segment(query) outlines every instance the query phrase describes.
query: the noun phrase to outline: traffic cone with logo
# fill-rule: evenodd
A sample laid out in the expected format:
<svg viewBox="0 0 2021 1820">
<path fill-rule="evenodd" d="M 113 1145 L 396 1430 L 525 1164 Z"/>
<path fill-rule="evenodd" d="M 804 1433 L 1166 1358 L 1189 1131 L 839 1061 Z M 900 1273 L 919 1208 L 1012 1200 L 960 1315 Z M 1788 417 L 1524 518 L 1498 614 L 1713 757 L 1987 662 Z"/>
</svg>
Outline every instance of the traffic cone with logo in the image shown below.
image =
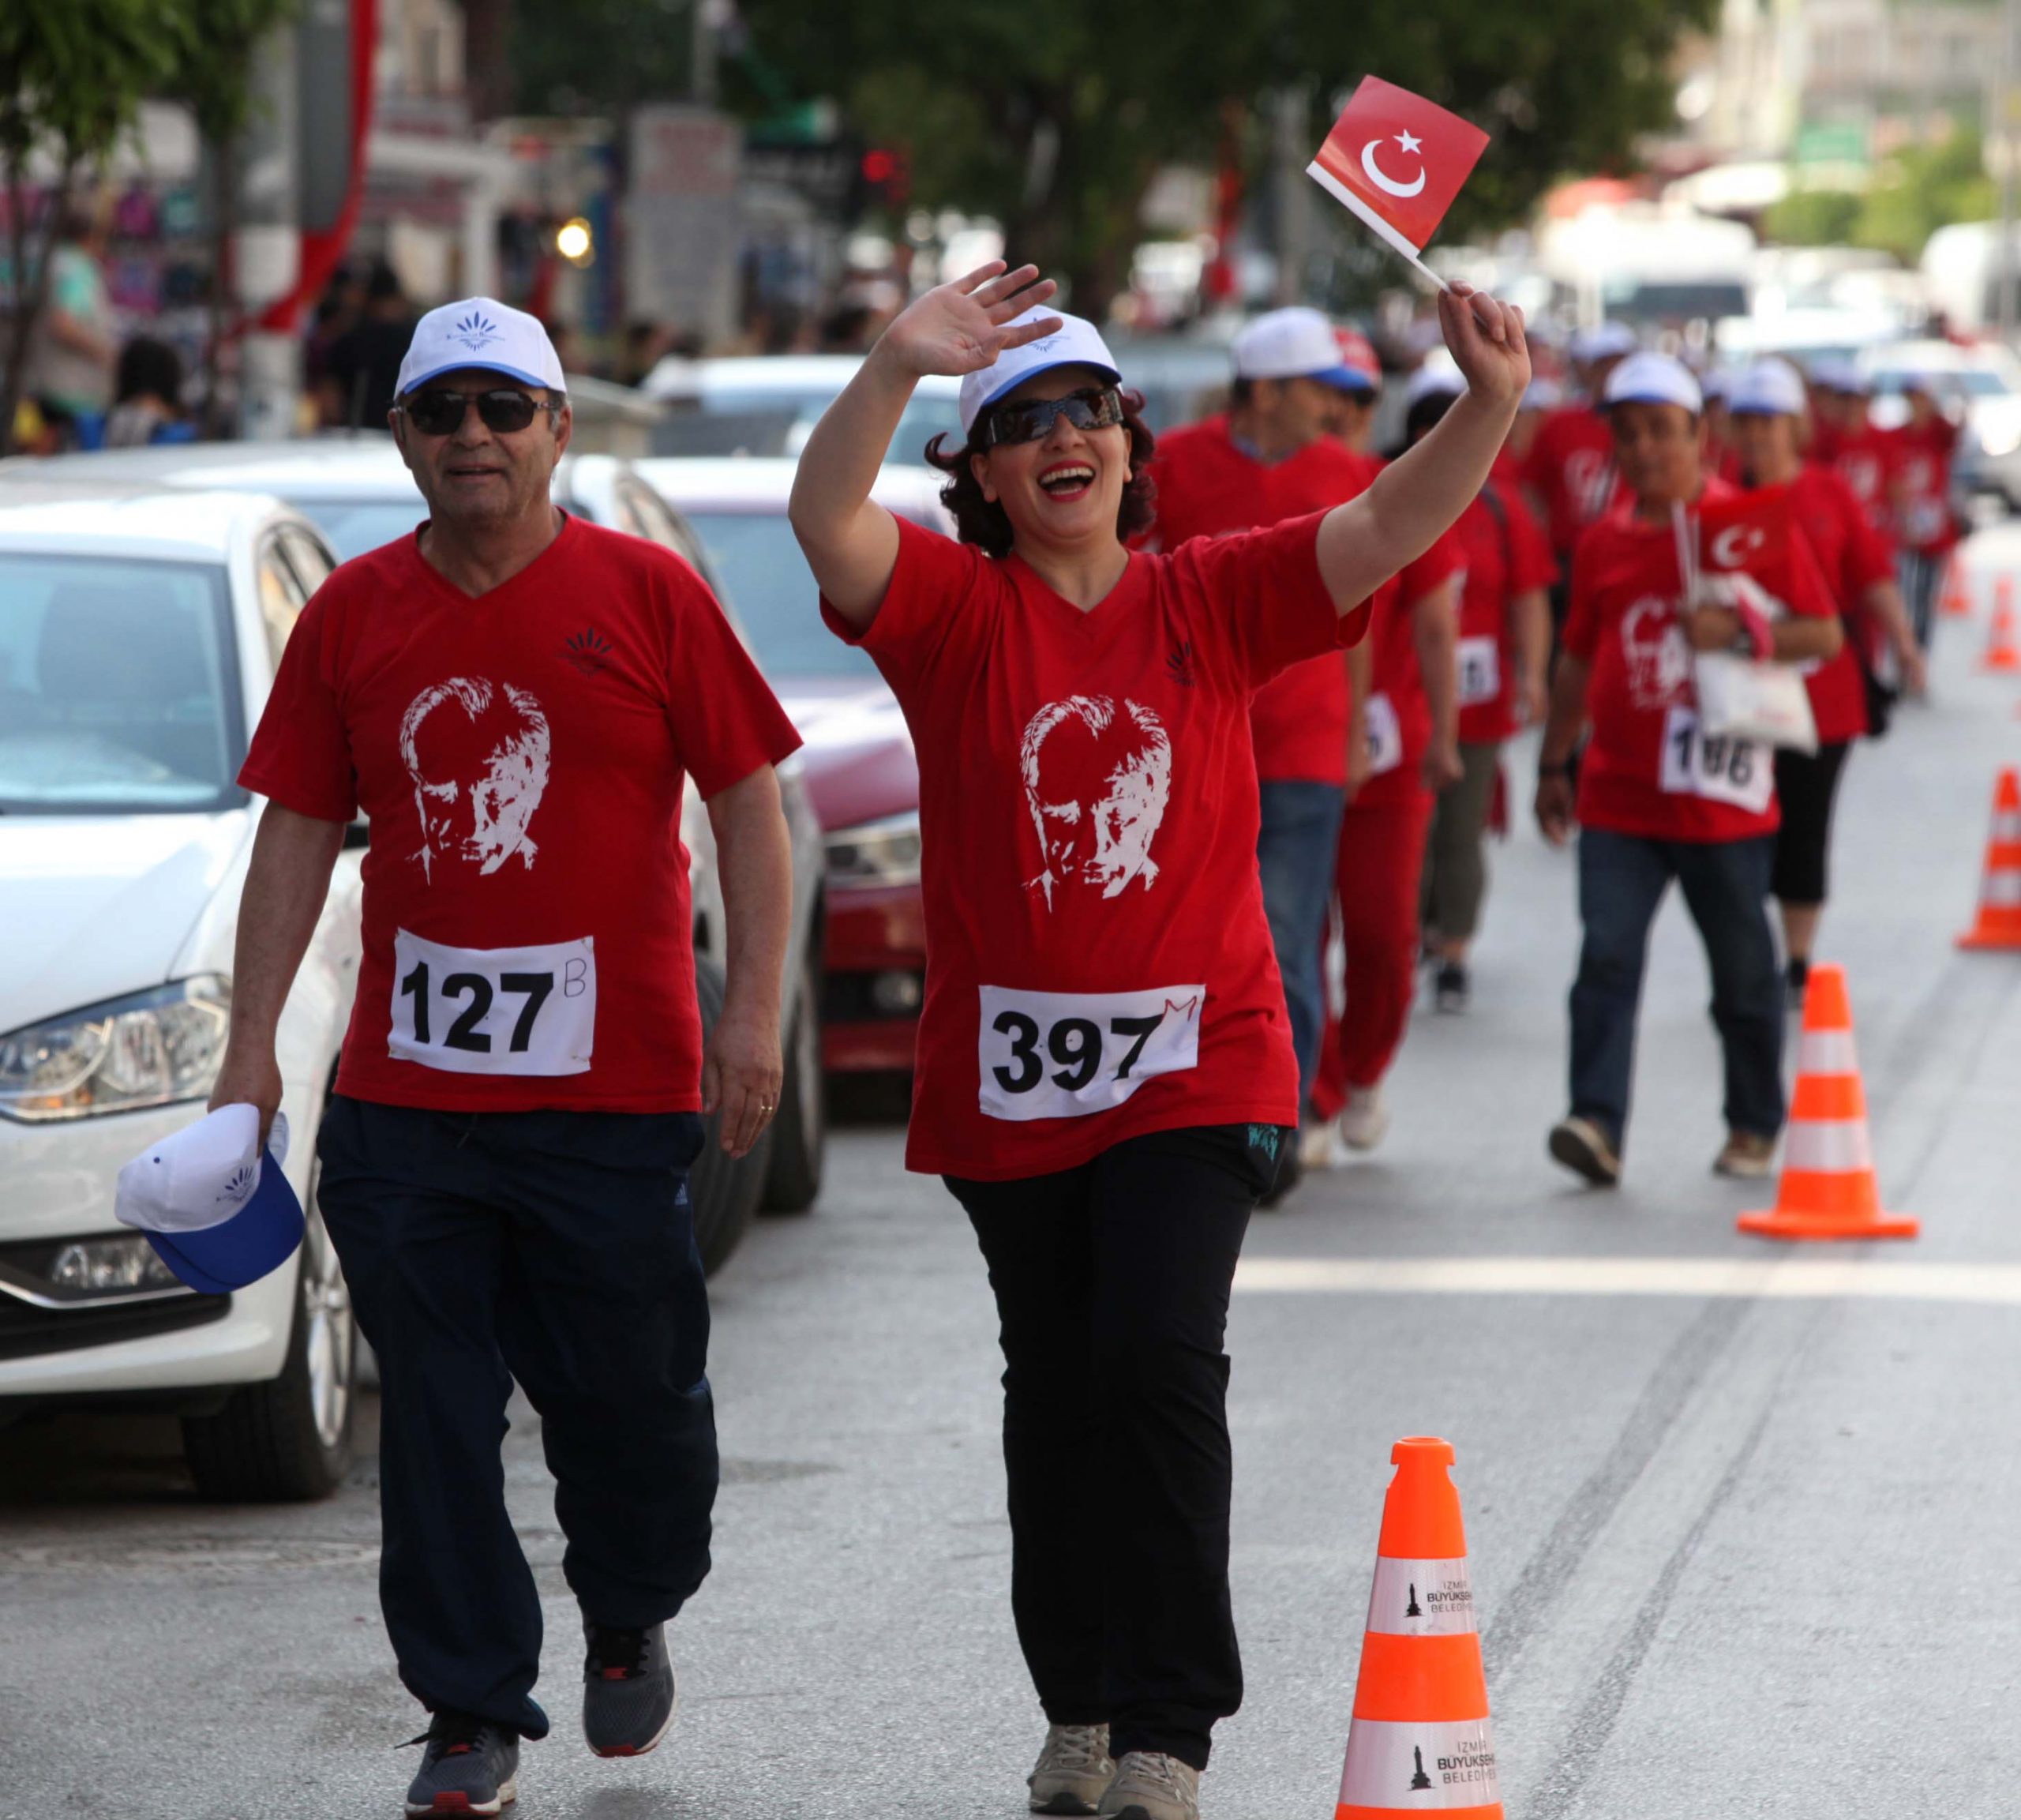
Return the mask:
<svg viewBox="0 0 2021 1820">
<path fill-rule="evenodd" d="M 2017 643 L 2012 578 L 2003 575 L 1997 584 L 1997 598 L 1986 648 L 1977 667 L 1983 673 L 2006 674 L 2021 672 L 2021 643 Z"/>
<path fill-rule="evenodd" d="M 1835 963 L 1820 963 L 1812 968 L 1806 991 L 1796 1086 L 1785 1139 L 1784 1162 L 1775 1209 L 1740 1216 L 1738 1229 L 1764 1236 L 1794 1240 L 1915 1237 L 1920 1230 L 1916 1218 L 1886 1214 L 1881 1210 L 1843 969 Z"/>
<path fill-rule="evenodd" d="M 1962 564 L 1955 554 L 1947 564 L 1944 584 L 1940 602 L 1940 611 L 1944 617 L 1969 617 L 1971 610 L 1970 596 Z"/>
<path fill-rule="evenodd" d="M 2021 950 L 2021 773 L 2009 767 L 2002 770 L 1998 779 L 1977 920 L 1974 928 L 1956 938 L 1959 948 L 1973 950 Z"/>
<path fill-rule="evenodd" d="M 1503 1816 L 1458 1495 L 1448 1475 L 1456 1456 L 1451 1444 L 1434 1437 L 1410 1437 L 1396 1443 L 1391 1458 L 1397 1469 L 1388 1488 L 1336 1820 L 1386 1820 L 1393 1814 L 1436 1810 L 1449 1820 L 1502 1820 Z"/>
</svg>

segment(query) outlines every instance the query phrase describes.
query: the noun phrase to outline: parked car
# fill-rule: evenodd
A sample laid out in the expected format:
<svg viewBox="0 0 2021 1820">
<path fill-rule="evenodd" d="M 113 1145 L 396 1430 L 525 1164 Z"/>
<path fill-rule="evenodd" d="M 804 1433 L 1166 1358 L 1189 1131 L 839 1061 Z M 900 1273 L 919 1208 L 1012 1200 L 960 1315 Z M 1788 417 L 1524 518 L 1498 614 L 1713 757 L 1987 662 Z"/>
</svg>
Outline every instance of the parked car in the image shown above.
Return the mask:
<svg viewBox="0 0 2021 1820">
<path fill-rule="evenodd" d="M 819 1196 L 827 1124 L 820 1031 L 823 851 L 821 828 L 797 756 L 781 768 L 782 791 L 792 838 L 794 870 L 793 931 L 784 1004 L 786 1078 L 778 1118 L 748 1157 L 734 1164 L 722 1154 L 712 1133 L 691 1183 L 698 1244 L 712 1270 L 730 1255 L 760 1205 L 780 1213 L 806 1210 Z M 288 501 L 320 525 L 343 559 L 411 532 L 426 508 L 390 436 L 373 434 L 289 441 L 210 444 L 67 456 L 33 463 L 0 462 L 0 485 L 19 473 L 186 488 L 259 486 Z M 646 537 L 674 550 L 714 582 L 700 540 L 623 458 L 571 454 L 558 467 L 552 492 L 557 504 L 591 522 Z M 681 836 L 690 855 L 699 994 L 705 1028 L 712 1028 L 723 989 L 724 921 L 714 835 L 691 779 L 684 802 Z"/>
<path fill-rule="evenodd" d="M 863 357 L 856 354 L 715 358 L 699 360 L 668 356 L 648 373 L 639 388 L 648 398 L 668 407 L 669 415 L 654 427 L 654 453 L 669 456 L 744 456 L 797 457 L 819 416 L 859 370 Z M 959 380 L 931 375 L 919 381 L 893 440 L 893 452 L 901 461 L 917 462 L 933 435 L 944 431 L 957 447 L 965 440 L 958 415 Z"/>
<path fill-rule="evenodd" d="M 178 1415 L 198 1492 L 212 1499 L 309 1498 L 331 1492 L 345 1473 L 351 1443 L 355 1330 L 343 1274 L 317 1213 L 314 1137 L 351 1009 L 360 951 L 359 842 L 348 840 L 279 1028 L 284 1108 L 295 1135 L 286 1169 L 307 1214 L 307 1238 L 294 1260 L 255 1285 L 224 1297 L 185 1289 L 113 1214 L 117 1171 L 131 1158 L 201 1113 L 223 1058 L 238 911 L 257 811 L 234 779 L 294 621 L 336 561 L 313 524 L 272 497 L 88 486 L 51 477 L 47 483 L 0 485 L 0 1420 L 74 1399 L 140 1404 Z"/>
<path fill-rule="evenodd" d="M 910 734 L 894 696 L 867 655 L 829 632 L 817 613 L 818 590 L 785 516 L 796 463 L 776 458 L 648 460 L 639 472 L 676 506 L 707 547 L 709 562 L 746 628 L 759 659 L 806 742 L 808 783 L 827 841 L 824 1052 L 827 1066 L 835 1071 L 910 1071 L 924 978 L 924 929 L 921 891 L 918 773 Z M 951 535 L 954 521 L 939 499 L 940 478 L 930 470 L 893 465 L 881 471 L 872 497 L 896 514 Z"/>
<path fill-rule="evenodd" d="M 1969 491 L 1999 494 L 2011 510 L 2021 511 L 2021 358 L 1997 345 L 1967 346 L 1938 340 L 1901 342 L 1862 351 L 1858 364 L 1873 383 L 1876 395 L 1873 408 L 1875 421 L 1889 427 L 1906 420 L 1907 407 L 1901 395 L 1911 376 L 1929 381 L 1939 398 L 1961 416 L 1964 430 L 1955 466 L 1959 484 Z"/>
</svg>

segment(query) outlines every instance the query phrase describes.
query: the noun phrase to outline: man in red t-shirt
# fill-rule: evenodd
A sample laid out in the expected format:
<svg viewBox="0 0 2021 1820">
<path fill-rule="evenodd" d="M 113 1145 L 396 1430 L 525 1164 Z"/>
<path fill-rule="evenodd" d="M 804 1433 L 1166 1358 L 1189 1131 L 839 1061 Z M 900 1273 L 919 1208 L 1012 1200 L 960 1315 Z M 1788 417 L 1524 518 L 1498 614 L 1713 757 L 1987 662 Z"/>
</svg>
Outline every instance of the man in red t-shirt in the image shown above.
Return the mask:
<svg viewBox="0 0 2021 1820">
<path fill-rule="evenodd" d="M 1198 536 L 1220 537 L 1329 508 L 1364 491 L 1376 467 L 1324 432 L 1336 396 L 1374 389 L 1358 370 L 1342 365 L 1333 328 L 1318 310 L 1293 307 L 1269 313 L 1247 324 L 1232 346 L 1235 375 L 1228 413 L 1160 437 L 1153 465 L 1157 511 L 1149 542 L 1169 551 Z M 1257 857 L 1300 1078 L 1300 1105 L 1311 1090 L 1324 1008 L 1321 956 L 1334 854 L 1349 780 L 1351 702 L 1348 664 L 1337 651 L 1295 663 L 1254 692 L 1249 715 L 1262 809 Z"/>
<path fill-rule="evenodd" d="M 1849 360 L 1820 360 L 1812 369 L 1810 394 L 1815 421 L 1809 460 L 1833 472 L 1846 486 L 1859 505 L 1872 530 L 1892 554 L 1896 538 L 1890 490 L 1897 433 L 1876 426 L 1870 416 L 1871 384 Z"/>
<path fill-rule="evenodd" d="M 778 1021 L 792 880 L 774 767 L 798 740 L 694 570 L 666 551 L 557 511 L 549 487 L 571 430 L 561 364 L 537 320 L 480 297 L 429 313 L 402 366 L 391 423 L 430 514 L 415 534 L 340 567 L 300 616 L 240 779 L 266 798 L 242 906 L 229 1048 L 212 1103 L 252 1102 L 270 1120 L 282 1094 L 275 1030 L 349 824 L 365 812 L 363 956 L 351 1025 L 319 1135 L 320 1206 L 381 1370 L 382 1605 L 403 1682 L 433 1714 L 409 1814 L 493 1812 L 514 1797 L 519 1741 L 549 1728 L 531 1693 L 538 1668 L 541 1602 L 504 1506 L 498 1449 L 514 1379 L 541 1413 L 572 1586 L 588 1634 L 583 1723 L 598 1754 L 634 1755 L 657 1744 L 676 1703 L 663 1628 L 706 1575 L 718 1455 L 706 1362 L 708 1312 L 685 1190 L 709 1111 L 720 1110 L 725 1149 L 747 1151 L 771 1114 L 782 1081 Z M 725 1005 L 705 1053 L 697 1015 L 686 855 L 678 831 L 685 772 L 706 799 L 721 856 L 729 959 Z"/>
<path fill-rule="evenodd" d="M 1786 1108 L 1779 1068 L 1785 1004 L 1765 908 L 1777 820 L 1771 754 L 1753 741 L 1704 733 L 1693 679 L 1694 653 L 1738 648 L 1783 662 L 1832 659 L 1842 644 L 1839 621 L 1800 538 L 1782 538 L 1782 573 L 1764 568 L 1783 591 L 1784 617 L 1756 610 L 1761 589 L 1721 573 L 1688 595 L 1682 572 L 1697 531 L 1691 514 L 1730 509 L 1740 496 L 1702 473 L 1702 400 L 1691 374 L 1670 357 L 1647 353 L 1622 363 L 1605 395 L 1619 463 L 1634 504 L 1593 528 L 1580 546 L 1539 766 L 1535 814 L 1548 840 L 1568 840 L 1576 812 L 1570 764 L 1580 730 L 1591 724 L 1576 793 L 1583 948 L 1571 1000 L 1571 1112 L 1550 1134 L 1552 1157 L 1598 1185 L 1617 1182 L 1629 1109 L 1633 1044 L 1648 931 L 1671 880 L 1677 880 L 1704 944 L 1713 978 L 1713 1015 L 1725 1055 L 1727 1142 L 1714 1165 L 1720 1173 L 1755 1179 L 1768 1174 Z M 1768 535 L 1709 539 L 1716 556 L 1723 542 L 1749 576 L 1776 551 Z"/>
<path fill-rule="evenodd" d="M 1562 577 L 1569 577 L 1576 549 L 1585 530 L 1621 501 L 1622 494 L 1610 432 L 1600 403 L 1609 375 L 1638 345 L 1633 332 L 1622 323 L 1605 322 L 1575 338 L 1570 351 L 1585 398 L 1552 414 L 1541 424 L 1526 457 L 1523 478 L 1544 521 Z M 1568 599 L 1562 580 L 1553 599 L 1554 617 L 1562 625 Z"/>
<path fill-rule="evenodd" d="M 1945 414 L 1933 381 L 1925 376 L 1912 374 L 1903 388 L 1910 418 L 1894 435 L 1888 483 L 1901 556 L 1901 584 L 1918 644 L 1926 652 L 1930 643 L 1935 606 L 1944 568 L 1959 537 L 1959 522 L 1951 503 L 1952 471 L 1959 437 L 1958 427 Z"/>
</svg>

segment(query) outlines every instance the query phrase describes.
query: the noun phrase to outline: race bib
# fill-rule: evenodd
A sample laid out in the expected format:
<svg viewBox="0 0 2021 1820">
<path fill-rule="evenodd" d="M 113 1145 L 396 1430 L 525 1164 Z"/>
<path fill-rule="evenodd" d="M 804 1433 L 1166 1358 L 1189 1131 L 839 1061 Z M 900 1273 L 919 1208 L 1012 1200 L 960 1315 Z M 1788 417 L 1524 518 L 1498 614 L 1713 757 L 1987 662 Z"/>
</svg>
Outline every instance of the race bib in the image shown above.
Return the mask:
<svg viewBox="0 0 2021 1820">
<path fill-rule="evenodd" d="M 1461 638 L 1458 646 L 1458 702 L 1462 707 L 1481 706 L 1497 700 L 1501 692 L 1500 649 L 1498 640 L 1491 635 Z"/>
<path fill-rule="evenodd" d="M 1195 1068 L 1205 988 L 1194 984 L 1119 993 L 1049 993 L 981 985 L 979 1105 L 984 1116 L 1012 1121 L 1087 1116 L 1120 1106 L 1149 1077 Z"/>
<path fill-rule="evenodd" d="M 1673 706 L 1666 716 L 1660 782 L 1665 794 L 1689 794 L 1730 805 L 1757 815 L 1766 812 L 1775 787 L 1772 749 L 1757 741 L 1703 735 L 1695 709 Z"/>
<path fill-rule="evenodd" d="M 1940 542 L 1948 527 L 1949 513 L 1948 505 L 1941 500 L 1925 497 L 1911 501 L 1906 511 L 1904 527 L 1905 540 L 1913 546 L 1925 547 Z"/>
<path fill-rule="evenodd" d="M 1386 693 L 1371 693 L 1365 706 L 1366 737 L 1370 760 L 1369 775 L 1378 776 L 1397 768 L 1403 760 L 1403 743 L 1400 722 L 1394 705 Z"/>
<path fill-rule="evenodd" d="M 389 1055 L 448 1072 L 549 1077 L 583 1073 L 591 1067 L 596 1007 L 596 974 L 592 939 L 515 948 L 467 949 L 438 944 L 400 930 L 396 933 Z"/>
</svg>

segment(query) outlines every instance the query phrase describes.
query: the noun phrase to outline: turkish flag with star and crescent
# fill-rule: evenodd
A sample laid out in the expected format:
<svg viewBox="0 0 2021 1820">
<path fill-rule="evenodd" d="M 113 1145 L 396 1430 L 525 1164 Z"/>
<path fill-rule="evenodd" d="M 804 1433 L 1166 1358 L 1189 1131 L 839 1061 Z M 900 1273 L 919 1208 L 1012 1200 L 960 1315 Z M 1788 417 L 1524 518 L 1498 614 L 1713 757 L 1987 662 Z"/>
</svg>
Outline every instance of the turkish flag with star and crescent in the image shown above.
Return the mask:
<svg viewBox="0 0 2021 1820">
<path fill-rule="evenodd" d="M 1452 113 L 1401 88 L 1370 76 L 1363 81 L 1308 169 L 1308 174 L 1385 240 L 1414 260 L 1432 237 L 1489 142 L 1489 135 Z"/>
</svg>

